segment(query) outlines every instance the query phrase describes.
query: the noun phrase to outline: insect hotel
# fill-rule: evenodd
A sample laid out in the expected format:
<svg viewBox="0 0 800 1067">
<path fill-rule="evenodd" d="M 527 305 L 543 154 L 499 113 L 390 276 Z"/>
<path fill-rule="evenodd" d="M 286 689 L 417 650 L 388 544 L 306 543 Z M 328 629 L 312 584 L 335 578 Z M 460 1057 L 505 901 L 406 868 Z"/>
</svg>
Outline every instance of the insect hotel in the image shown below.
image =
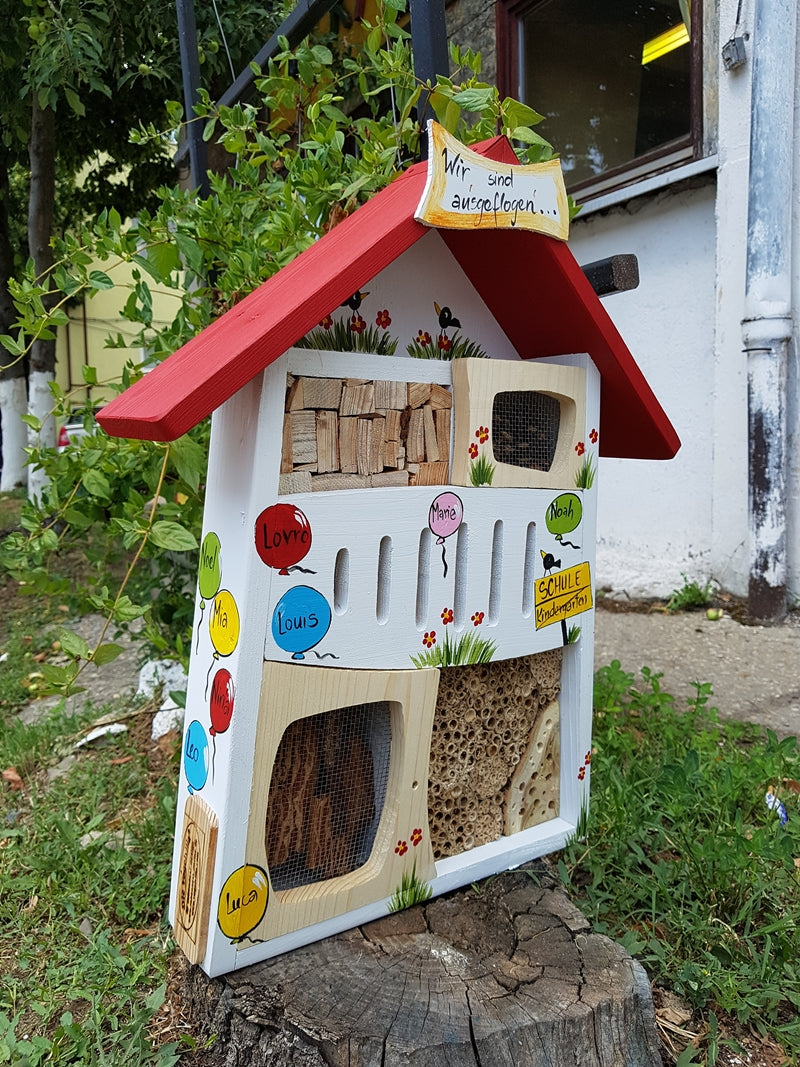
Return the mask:
<svg viewBox="0 0 800 1067">
<path fill-rule="evenodd" d="M 567 207 L 558 163 L 523 168 L 503 138 L 468 151 L 434 125 L 430 160 L 409 170 L 104 409 L 98 420 L 111 435 L 173 440 L 214 412 L 182 753 L 171 904 L 175 936 L 190 960 L 213 976 L 259 961 L 560 848 L 588 803 L 593 665 L 593 579 L 598 456 L 670 458 L 679 447 L 676 434 L 566 244 Z"/>
</svg>

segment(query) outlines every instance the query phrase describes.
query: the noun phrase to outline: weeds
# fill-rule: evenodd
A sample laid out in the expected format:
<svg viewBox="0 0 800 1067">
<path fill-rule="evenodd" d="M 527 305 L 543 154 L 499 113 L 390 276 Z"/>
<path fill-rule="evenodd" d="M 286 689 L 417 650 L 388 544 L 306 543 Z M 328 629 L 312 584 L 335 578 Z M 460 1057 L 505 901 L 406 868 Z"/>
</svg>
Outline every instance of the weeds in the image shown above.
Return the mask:
<svg viewBox="0 0 800 1067">
<path fill-rule="evenodd" d="M 451 640 L 449 632 L 446 631 L 442 643 L 419 654 L 410 656 L 416 668 L 433 667 L 442 667 L 471 664 L 490 662 L 496 649 L 496 643 L 473 631 L 467 631 L 456 640 Z"/>
<path fill-rule="evenodd" d="M 575 839 L 562 855 L 559 866 L 563 881 L 578 893 L 581 905 L 598 930 L 619 938 L 643 962 L 654 982 L 674 989 L 702 1011 L 721 1011 L 762 1034 L 769 1033 L 794 1054 L 800 1053 L 800 891 L 795 857 L 800 857 L 800 749 L 795 738 L 782 739 L 753 725 L 721 721 L 709 704 L 710 686 L 700 685 L 686 712 L 676 708 L 672 697 L 661 690 L 658 674 L 643 670 L 644 688 L 641 692 L 616 661 L 597 673 L 595 693 L 595 755 L 592 761 L 592 799 L 586 839 Z M 764 800 L 767 791 L 777 792 L 789 813 L 786 826 Z"/>
<path fill-rule="evenodd" d="M 675 613 L 707 606 L 710 602 L 713 583 L 712 579 L 708 579 L 702 586 L 695 580 L 690 581 L 686 575 L 682 575 L 684 582 L 682 587 L 673 591 L 668 600 L 666 607 L 668 612 Z"/>
</svg>

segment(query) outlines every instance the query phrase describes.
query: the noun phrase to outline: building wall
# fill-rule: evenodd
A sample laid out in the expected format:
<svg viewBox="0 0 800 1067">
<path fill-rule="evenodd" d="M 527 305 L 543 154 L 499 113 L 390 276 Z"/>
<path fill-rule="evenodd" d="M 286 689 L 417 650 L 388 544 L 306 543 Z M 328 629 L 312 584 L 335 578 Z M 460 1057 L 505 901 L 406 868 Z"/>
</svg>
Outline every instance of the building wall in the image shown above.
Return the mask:
<svg viewBox="0 0 800 1067">
<path fill-rule="evenodd" d="M 750 566 L 748 524 L 748 361 L 743 342 L 752 67 L 755 48 L 754 17 L 756 0 L 704 0 L 704 160 L 678 173 L 693 175 L 685 181 L 668 176 L 590 202 L 572 227 L 569 245 L 581 264 L 617 253 L 636 253 L 642 282 L 636 291 L 604 298 L 604 304 L 683 440 L 678 457 L 666 463 L 602 459 L 599 501 L 597 585 L 634 596 L 665 595 L 688 579 L 714 579 L 736 595 L 747 595 Z M 787 414 L 786 485 L 788 593 L 790 605 L 800 603 L 800 359 L 795 338 L 789 346 L 785 400 Z M 487 81 L 496 69 L 492 19 L 481 0 L 459 0 L 447 8 L 450 38 L 483 51 Z M 722 45 L 733 35 L 744 37 L 747 60 L 743 66 L 726 72 L 720 58 Z M 775 137 L 791 139 L 794 158 L 793 234 L 798 233 L 800 154 L 796 129 L 775 131 Z M 792 281 L 794 333 L 797 337 L 800 290 L 800 256 L 795 255 Z M 798 97 L 800 66 L 786 74 L 787 91 Z"/>
</svg>

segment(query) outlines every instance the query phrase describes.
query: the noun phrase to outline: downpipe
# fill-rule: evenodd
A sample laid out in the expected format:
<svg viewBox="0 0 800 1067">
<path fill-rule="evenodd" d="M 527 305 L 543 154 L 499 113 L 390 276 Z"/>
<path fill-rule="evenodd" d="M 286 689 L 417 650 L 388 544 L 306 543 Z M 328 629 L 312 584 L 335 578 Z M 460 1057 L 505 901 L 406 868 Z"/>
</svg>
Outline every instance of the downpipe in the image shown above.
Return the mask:
<svg viewBox="0 0 800 1067">
<path fill-rule="evenodd" d="M 791 270 L 792 250 L 792 217 L 796 0 L 756 0 L 752 38 L 753 48 L 745 297 L 741 331 L 747 359 L 749 456 L 748 483 L 749 566 L 748 603 L 751 616 L 764 621 L 780 621 L 787 610 L 786 450 L 787 434 L 786 395 L 788 351 L 793 335 Z"/>
</svg>

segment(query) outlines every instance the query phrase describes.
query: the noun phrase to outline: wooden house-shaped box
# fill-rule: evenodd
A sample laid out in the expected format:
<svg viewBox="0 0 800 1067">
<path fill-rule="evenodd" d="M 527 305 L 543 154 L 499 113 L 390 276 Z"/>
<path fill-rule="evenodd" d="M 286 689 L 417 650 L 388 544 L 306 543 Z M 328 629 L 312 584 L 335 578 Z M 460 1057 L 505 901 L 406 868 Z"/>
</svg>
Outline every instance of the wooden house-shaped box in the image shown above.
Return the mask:
<svg viewBox="0 0 800 1067">
<path fill-rule="evenodd" d="M 171 915 L 178 943 L 210 974 L 219 975 L 559 848 L 575 828 L 588 797 L 593 659 L 593 576 L 598 455 L 669 459 L 679 446 L 673 429 L 565 243 L 541 234 L 513 229 L 446 230 L 426 227 L 413 217 L 427 178 L 424 163 L 411 169 L 104 409 L 98 420 L 113 435 L 171 441 L 214 412 L 178 803 Z M 506 140 L 482 145 L 481 154 L 510 169 L 518 162 Z"/>
</svg>

